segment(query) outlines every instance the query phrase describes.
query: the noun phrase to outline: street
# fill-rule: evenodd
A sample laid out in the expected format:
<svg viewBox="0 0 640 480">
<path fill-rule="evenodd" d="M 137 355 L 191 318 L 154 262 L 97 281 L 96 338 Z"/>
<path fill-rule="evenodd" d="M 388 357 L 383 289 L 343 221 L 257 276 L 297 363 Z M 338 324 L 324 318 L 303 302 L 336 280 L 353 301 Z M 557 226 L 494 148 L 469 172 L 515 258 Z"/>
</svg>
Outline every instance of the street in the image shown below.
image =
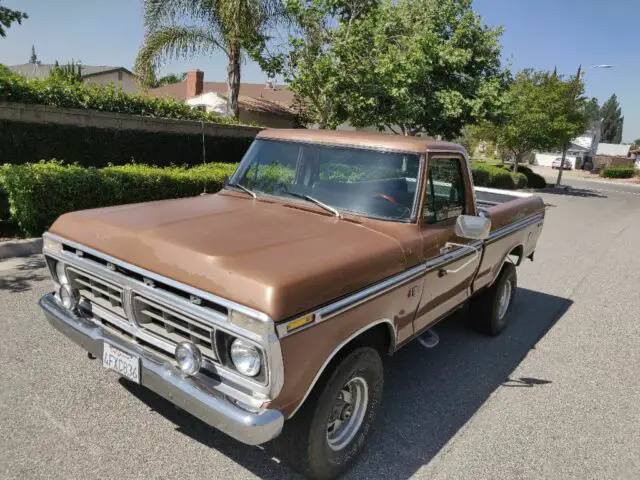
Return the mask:
<svg viewBox="0 0 640 480">
<path fill-rule="evenodd" d="M 519 288 L 508 329 L 498 338 L 485 337 L 468 329 L 460 313 L 439 324 L 440 346 L 427 350 L 414 342 L 386 361 L 385 395 L 375 431 L 366 450 L 345 478 L 444 479 L 640 479 L 640 256 L 637 251 L 640 228 L 640 188 L 566 178 L 564 183 L 575 187 L 568 190 L 546 189 L 547 217 L 534 262 L 526 261 L 518 270 Z M 47 324 L 36 303 L 52 284 L 40 256 L 0 261 L 0 308 L 3 333 L 0 337 L 0 468 L 1 478 L 215 479 L 298 478 L 265 448 L 245 446 L 210 428 L 149 391 L 118 378 Z"/>
</svg>

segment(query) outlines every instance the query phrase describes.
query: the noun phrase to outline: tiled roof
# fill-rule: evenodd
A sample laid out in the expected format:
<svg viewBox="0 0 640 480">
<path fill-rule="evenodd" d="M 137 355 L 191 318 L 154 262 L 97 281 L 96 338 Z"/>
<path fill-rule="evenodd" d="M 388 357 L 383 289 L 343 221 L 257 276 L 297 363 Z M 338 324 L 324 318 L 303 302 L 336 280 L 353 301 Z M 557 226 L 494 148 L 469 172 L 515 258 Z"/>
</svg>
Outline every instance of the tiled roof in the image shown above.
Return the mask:
<svg viewBox="0 0 640 480">
<path fill-rule="evenodd" d="M 264 84 L 242 83 L 240 87 L 240 92 L 239 101 L 240 105 L 250 110 L 267 111 L 275 112 L 280 111 L 290 113 L 292 112 L 291 108 L 294 101 L 294 94 L 286 85 L 276 85 L 273 87 L 268 87 Z M 187 85 L 185 81 L 168 85 L 154 89 L 150 89 L 147 93 L 152 96 L 164 98 L 172 98 L 178 101 L 183 101 L 187 99 Z M 227 94 L 227 86 L 225 82 L 204 82 L 202 94 L 212 92 L 226 98 Z"/>
</svg>

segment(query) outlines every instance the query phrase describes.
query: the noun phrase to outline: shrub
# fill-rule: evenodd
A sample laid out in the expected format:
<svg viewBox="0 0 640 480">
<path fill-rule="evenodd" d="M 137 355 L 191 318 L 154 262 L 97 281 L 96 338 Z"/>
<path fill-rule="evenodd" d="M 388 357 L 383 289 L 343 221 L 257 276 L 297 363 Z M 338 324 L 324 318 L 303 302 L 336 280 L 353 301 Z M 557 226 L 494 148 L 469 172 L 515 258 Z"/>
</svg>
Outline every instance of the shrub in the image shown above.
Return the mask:
<svg viewBox="0 0 640 480">
<path fill-rule="evenodd" d="M 523 173 L 517 172 L 519 173 L 511 173 L 511 176 L 513 180 L 516 189 L 520 189 L 527 188 L 528 184 L 528 180 L 526 175 Z"/>
<path fill-rule="evenodd" d="M 7 121 L 0 120 L 0 130 L 2 137 L 0 144 L 0 158 L 2 162 L 15 164 L 34 163 L 43 158 L 57 158 L 69 163 L 77 163 L 83 166 L 103 167 L 110 164 L 117 165 L 132 162 L 167 166 L 173 163 L 192 165 L 202 164 L 202 136 L 198 134 L 185 134 L 131 130 L 120 130 L 48 123 L 43 124 Z M 239 162 L 253 140 L 253 138 L 205 136 L 205 149 L 208 162 Z"/>
<path fill-rule="evenodd" d="M 628 167 L 622 167 L 606 168 L 601 171 L 601 175 L 606 178 L 630 178 L 634 176 L 635 170 L 633 166 Z"/>
<path fill-rule="evenodd" d="M 221 188 L 225 176 L 231 175 L 236 168 L 235 164 L 210 164 L 193 168 L 175 167 L 162 168 L 142 165 L 126 165 L 101 169 L 81 167 L 77 165 L 64 165 L 59 160 L 33 164 L 0 166 L 0 184 L 8 196 L 11 217 L 19 226 L 23 234 L 30 236 L 39 235 L 48 228 L 59 215 L 72 211 L 128 203 L 175 198 L 197 195 L 204 191 L 215 192 Z"/>
<path fill-rule="evenodd" d="M 533 170 L 529 167 L 518 163 L 518 173 L 521 173 L 525 175 L 527 179 L 527 186 L 530 188 L 546 188 L 547 184 L 545 178 L 533 172 Z M 513 164 L 501 166 L 509 171 L 513 172 L 514 166 Z M 527 188 L 525 187 L 516 187 L 519 188 Z"/>
<path fill-rule="evenodd" d="M 106 86 L 90 83 L 69 82 L 55 75 L 44 79 L 35 78 L 29 79 L 20 75 L 0 73 L 0 100 L 8 102 L 15 102 L 29 104 L 38 104 L 56 107 L 87 109 L 109 112 L 163 118 L 202 120 L 209 122 L 232 124 L 237 124 L 237 120 L 194 109 L 183 103 L 170 99 L 151 97 L 139 94 L 127 94 L 120 88 L 113 85 Z"/>
<path fill-rule="evenodd" d="M 514 179 L 510 173 L 503 168 L 497 166 L 493 166 L 480 163 L 472 163 L 472 173 L 475 186 L 482 186 L 505 189 L 515 189 L 516 185 Z"/>
</svg>

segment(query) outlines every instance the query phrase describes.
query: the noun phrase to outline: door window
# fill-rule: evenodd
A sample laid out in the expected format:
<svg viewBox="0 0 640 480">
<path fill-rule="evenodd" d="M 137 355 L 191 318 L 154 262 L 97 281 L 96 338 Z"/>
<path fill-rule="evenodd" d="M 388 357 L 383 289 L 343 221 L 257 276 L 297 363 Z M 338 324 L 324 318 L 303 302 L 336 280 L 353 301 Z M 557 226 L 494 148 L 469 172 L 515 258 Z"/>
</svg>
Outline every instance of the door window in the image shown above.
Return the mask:
<svg viewBox="0 0 640 480">
<path fill-rule="evenodd" d="M 426 224 L 432 224 L 454 218 L 465 213 L 465 194 L 464 179 L 461 167 L 460 160 L 456 158 L 431 158 L 428 163 L 428 178 L 424 209 L 424 216 Z"/>
</svg>

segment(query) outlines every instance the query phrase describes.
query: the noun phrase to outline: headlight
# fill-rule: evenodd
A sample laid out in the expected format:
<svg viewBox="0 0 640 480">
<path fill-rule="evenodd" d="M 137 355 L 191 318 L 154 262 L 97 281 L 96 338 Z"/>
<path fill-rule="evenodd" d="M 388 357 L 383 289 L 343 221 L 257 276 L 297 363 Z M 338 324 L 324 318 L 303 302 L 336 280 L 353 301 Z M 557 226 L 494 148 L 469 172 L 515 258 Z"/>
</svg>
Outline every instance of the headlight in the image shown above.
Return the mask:
<svg viewBox="0 0 640 480">
<path fill-rule="evenodd" d="M 260 372 L 261 366 L 261 356 L 259 350 L 251 344 L 241 339 L 235 339 L 231 345 L 230 352 L 230 356 L 233 363 L 237 370 L 244 375 L 254 377 Z"/>
<path fill-rule="evenodd" d="M 184 375 L 195 375 L 200 370 L 202 363 L 202 358 L 201 353 L 197 346 L 190 342 L 182 342 L 177 345 L 175 352 L 175 357 L 179 368 Z"/>
<path fill-rule="evenodd" d="M 69 283 L 66 275 L 64 262 L 57 261 L 55 269 L 56 277 L 58 281 L 61 285 L 65 285 Z"/>
</svg>

